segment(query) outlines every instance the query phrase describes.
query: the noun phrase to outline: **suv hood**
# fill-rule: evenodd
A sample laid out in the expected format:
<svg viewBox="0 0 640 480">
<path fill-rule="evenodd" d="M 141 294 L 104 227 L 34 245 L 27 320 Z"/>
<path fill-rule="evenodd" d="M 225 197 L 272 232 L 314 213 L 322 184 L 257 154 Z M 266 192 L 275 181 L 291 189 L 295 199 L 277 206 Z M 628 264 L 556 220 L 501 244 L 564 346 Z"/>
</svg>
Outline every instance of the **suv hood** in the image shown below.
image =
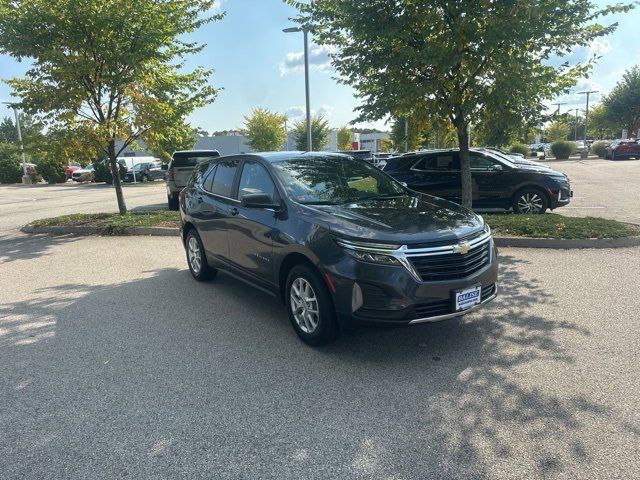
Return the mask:
<svg viewBox="0 0 640 480">
<path fill-rule="evenodd" d="M 382 200 L 369 200 L 339 205 L 304 206 L 319 213 L 322 219 L 331 231 L 339 236 L 355 240 L 392 243 L 401 245 L 448 240 L 455 241 L 460 238 L 481 230 L 484 226 L 483 220 L 476 214 L 454 203 L 424 194 Z"/>
</svg>

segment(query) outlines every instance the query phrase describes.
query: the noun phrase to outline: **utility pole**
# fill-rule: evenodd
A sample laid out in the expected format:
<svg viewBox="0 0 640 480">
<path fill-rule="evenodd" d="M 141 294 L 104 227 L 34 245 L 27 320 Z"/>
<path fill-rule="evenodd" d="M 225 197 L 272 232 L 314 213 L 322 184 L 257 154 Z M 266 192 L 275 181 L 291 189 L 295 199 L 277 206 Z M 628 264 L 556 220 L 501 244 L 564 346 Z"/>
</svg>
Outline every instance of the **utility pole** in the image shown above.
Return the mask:
<svg viewBox="0 0 640 480">
<path fill-rule="evenodd" d="M 13 109 L 15 118 L 19 145 L 22 165 L 23 172 L 22 181 L 23 184 L 31 184 L 31 179 L 28 174 L 26 164 L 23 142 L 22 134 L 21 130 L 20 119 L 19 113 L 17 107 L 13 103 L 9 102 L 0 102 L 7 105 Z"/>
<path fill-rule="evenodd" d="M 408 117 L 405 117 L 404 120 L 404 126 L 405 148 L 405 152 L 408 152 Z"/>
<path fill-rule="evenodd" d="M 559 115 L 560 113 L 560 106 L 562 105 L 566 105 L 566 103 L 556 103 L 552 105 L 556 105 L 557 107 L 556 115 Z"/>
<path fill-rule="evenodd" d="M 587 139 L 588 119 L 590 94 L 594 93 L 598 93 L 598 91 L 585 91 L 583 92 L 578 92 L 578 94 L 585 94 L 586 96 L 585 122 L 584 133 L 584 143 L 585 147 L 581 153 L 581 158 L 588 158 Z"/>
<path fill-rule="evenodd" d="M 574 141 L 577 141 L 577 136 L 578 118 L 578 114 L 579 108 L 576 108 L 575 111 L 574 131 Z"/>
<path fill-rule="evenodd" d="M 303 32 L 304 50 L 304 59 L 305 81 L 306 111 L 307 135 L 307 145 L 308 151 L 313 151 L 312 140 L 312 128 L 310 104 L 309 70 L 308 35 L 308 31 L 300 27 L 291 27 L 283 29 L 283 33 Z"/>
</svg>

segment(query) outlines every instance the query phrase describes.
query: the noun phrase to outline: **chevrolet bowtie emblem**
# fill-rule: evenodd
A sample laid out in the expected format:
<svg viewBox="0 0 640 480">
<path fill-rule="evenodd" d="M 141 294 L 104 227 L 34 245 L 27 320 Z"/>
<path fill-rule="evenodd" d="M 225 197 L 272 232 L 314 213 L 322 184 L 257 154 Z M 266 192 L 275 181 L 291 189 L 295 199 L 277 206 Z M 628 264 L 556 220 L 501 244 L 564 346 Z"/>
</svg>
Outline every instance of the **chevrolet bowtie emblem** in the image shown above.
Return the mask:
<svg viewBox="0 0 640 480">
<path fill-rule="evenodd" d="M 465 243 L 463 244 L 461 244 L 454 246 L 454 253 L 458 253 L 465 254 L 469 252 L 470 251 L 470 247 L 469 244 Z"/>
</svg>

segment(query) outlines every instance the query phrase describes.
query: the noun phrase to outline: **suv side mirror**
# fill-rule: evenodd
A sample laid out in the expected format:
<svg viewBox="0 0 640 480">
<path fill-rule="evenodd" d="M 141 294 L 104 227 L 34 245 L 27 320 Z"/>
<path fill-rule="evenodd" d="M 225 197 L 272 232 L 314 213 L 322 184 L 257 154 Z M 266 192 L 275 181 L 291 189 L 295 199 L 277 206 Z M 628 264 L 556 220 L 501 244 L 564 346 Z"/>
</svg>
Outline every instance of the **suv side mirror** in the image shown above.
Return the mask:
<svg viewBox="0 0 640 480">
<path fill-rule="evenodd" d="M 162 164 L 160 168 L 162 169 L 160 170 L 166 170 L 164 171 L 168 170 L 168 164 Z"/>
<path fill-rule="evenodd" d="M 498 164 L 494 164 L 491 169 L 493 171 L 499 172 L 504 171 L 504 167 L 502 165 Z"/>
<path fill-rule="evenodd" d="M 242 197 L 241 202 L 242 207 L 248 208 L 263 209 L 273 209 L 277 210 L 280 209 L 280 205 L 273 202 L 270 196 L 264 193 L 254 193 L 250 194 L 246 194 Z"/>
</svg>

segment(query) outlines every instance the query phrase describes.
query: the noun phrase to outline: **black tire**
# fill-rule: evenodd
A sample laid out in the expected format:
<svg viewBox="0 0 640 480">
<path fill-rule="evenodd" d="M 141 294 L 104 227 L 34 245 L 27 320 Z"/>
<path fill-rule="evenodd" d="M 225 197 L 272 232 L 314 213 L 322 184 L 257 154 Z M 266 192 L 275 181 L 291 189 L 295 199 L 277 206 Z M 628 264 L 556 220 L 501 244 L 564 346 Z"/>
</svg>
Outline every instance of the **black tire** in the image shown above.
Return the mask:
<svg viewBox="0 0 640 480">
<path fill-rule="evenodd" d="M 512 202 L 512 206 L 514 213 L 523 214 L 544 214 L 549 207 L 549 199 L 546 193 L 541 190 L 534 187 L 529 187 L 519 190 L 514 196 Z M 525 206 L 525 205 L 529 205 L 529 209 Z"/>
<path fill-rule="evenodd" d="M 168 202 L 168 209 L 170 210 L 177 211 L 179 208 L 179 203 L 178 199 L 172 196 L 168 196 L 167 198 Z"/>
<path fill-rule="evenodd" d="M 216 276 L 217 270 L 209 266 L 201 239 L 194 227 L 188 233 L 185 240 L 185 248 L 188 267 L 193 277 L 198 281 L 206 281 Z"/>
<path fill-rule="evenodd" d="M 330 293 L 325 283 L 317 271 L 306 265 L 302 264 L 294 267 L 289 273 L 286 284 L 285 295 L 285 300 L 290 321 L 297 335 L 306 343 L 313 346 L 319 346 L 327 344 L 333 341 L 338 337 L 339 333 L 335 310 Z M 311 332 L 305 331 L 296 318 L 293 305 L 292 296 L 292 289 L 294 289 L 294 285 L 300 278 L 309 284 L 315 297 L 315 302 L 310 302 L 305 306 L 299 307 L 306 309 L 309 305 L 311 310 L 315 306 L 318 312 L 316 326 Z M 299 311 L 298 315 L 303 315 Z"/>
</svg>

